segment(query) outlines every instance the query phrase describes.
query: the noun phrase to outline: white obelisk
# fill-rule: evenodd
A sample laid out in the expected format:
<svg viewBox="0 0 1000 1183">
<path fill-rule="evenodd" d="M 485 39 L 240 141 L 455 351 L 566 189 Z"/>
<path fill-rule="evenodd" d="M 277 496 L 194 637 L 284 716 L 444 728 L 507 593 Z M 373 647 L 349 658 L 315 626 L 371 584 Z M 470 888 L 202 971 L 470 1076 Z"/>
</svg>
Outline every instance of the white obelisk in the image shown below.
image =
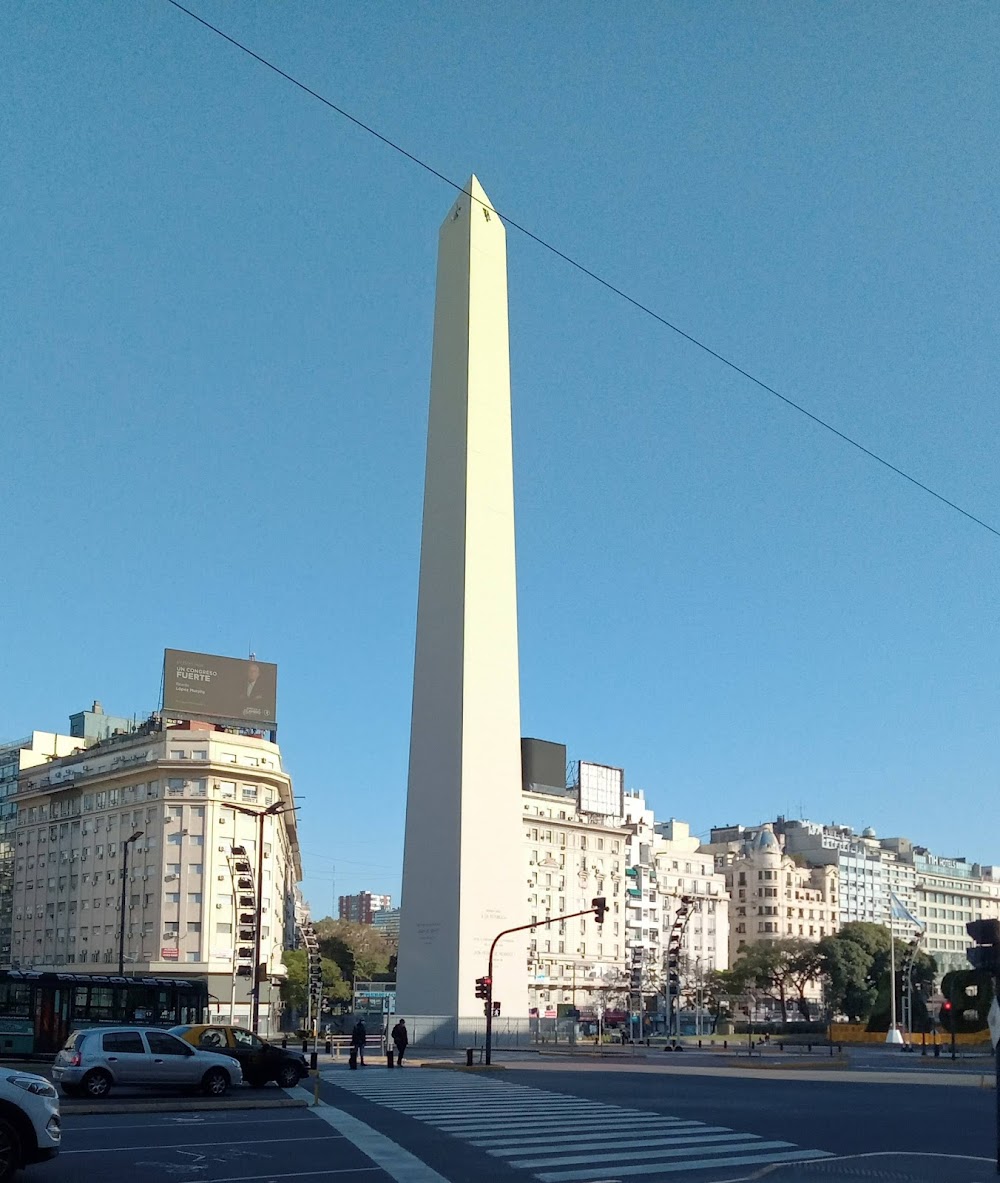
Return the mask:
<svg viewBox="0 0 1000 1183">
<path fill-rule="evenodd" d="M 483 1016 L 483 1002 L 475 997 L 475 980 L 486 974 L 489 946 L 500 930 L 529 922 L 523 850 L 514 518 L 505 229 L 474 175 L 451 209 L 440 229 L 420 571 L 397 983 L 397 1014 L 474 1018 Z M 501 1004 L 503 1018 L 527 1016 L 526 943 L 522 932 L 501 940 L 494 961 L 493 1000 Z"/>
</svg>

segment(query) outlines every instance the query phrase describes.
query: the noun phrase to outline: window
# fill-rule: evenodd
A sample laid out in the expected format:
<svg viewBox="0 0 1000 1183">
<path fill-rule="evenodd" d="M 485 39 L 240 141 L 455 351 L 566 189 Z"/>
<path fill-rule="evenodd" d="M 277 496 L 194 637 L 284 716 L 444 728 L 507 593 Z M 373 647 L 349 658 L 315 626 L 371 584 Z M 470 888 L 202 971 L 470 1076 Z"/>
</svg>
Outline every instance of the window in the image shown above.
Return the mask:
<svg viewBox="0 0 1000 1183">
<path fill-rule="evenodd" d="M 216 934 L 232 934 L 232 924 L 228 922 L 217 922 L 215 928 Z"/>
<path fill-rule="evenodd" d="M 202 902 L 202 892 L 189 892 L 187 898 L 188 904 L 196 904 L 200 905 Z"/>
<path fill-rule="evenodd" d="M 202 926 L 201 922 L 189 922 L 187 925 L 187 934 L 200 934 L 202 930 Z"/>
<path fill-rule="evenodd" d="M 165 1032 L 146 1031 L 146 1039 L 151 1053 L 155 1055 L 188 1056 L 190 1049 L 177 1038 Z"/>
<path fill-rule="evenodd" d="M 127 1032 L 106 1033 L 102 1039 L 103 1052 L 110 1053 L 122 1053 L 144 1055 L 145 1051 L 139 1031 L 125 1031 Z"/>
</svg>

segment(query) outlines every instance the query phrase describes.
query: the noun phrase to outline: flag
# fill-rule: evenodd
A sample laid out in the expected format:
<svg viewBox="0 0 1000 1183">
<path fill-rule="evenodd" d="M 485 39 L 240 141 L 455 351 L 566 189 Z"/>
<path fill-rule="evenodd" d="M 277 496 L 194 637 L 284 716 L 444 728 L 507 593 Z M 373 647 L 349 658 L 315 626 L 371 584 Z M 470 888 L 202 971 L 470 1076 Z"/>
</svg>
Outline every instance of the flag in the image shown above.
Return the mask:
<svg viewBox="0 0 1000 1183">
<path fill-rule="evenodd" d="M 925 928 L 924 923 L 916 918 L 905 906 L 899 898 L 894 892 L 889 891 L 890 903 L 890 914 L 892 919 L 905 921 L 918 928 Z"/>
</svg>

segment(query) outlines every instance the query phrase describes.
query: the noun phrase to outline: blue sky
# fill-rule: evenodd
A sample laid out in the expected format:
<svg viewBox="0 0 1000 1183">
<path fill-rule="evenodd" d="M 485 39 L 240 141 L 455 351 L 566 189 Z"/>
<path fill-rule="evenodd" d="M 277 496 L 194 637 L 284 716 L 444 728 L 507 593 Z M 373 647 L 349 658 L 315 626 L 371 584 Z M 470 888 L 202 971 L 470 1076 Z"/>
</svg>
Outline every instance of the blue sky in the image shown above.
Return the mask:
<svg viewBox="0 0 1000 1183">
<path fill-rule="evenodd" d="M 3 266 L 0 270 L 0 736 L 61 727 L 96 696 L 115 714 L 155 708 L 164 646 L 277 661 L 281 748 L 302 800 L 307 894 L 321 916 L 336 891 L 399 891 L 437 230 L 454 197 L 447 187 L 159 0 L 94 6 L 18 0 L 4 6 L 0 52 Z M 996 131 L 1000 9 L 995 5 L 464 4 L 192 3 L 198 12 L 458 182 L 475 170 L 496 207 L 877 452 L 1000 529 Z M 687 818 L 695 831 L 786 814 L 904 834 L 941 852 L 998 864 L 998 539 L 905 484 L 512 231 L 508 231 L 523 733 L 566 742 L 571 756 L 622 765 L 661 816 Z"/>
</svg>

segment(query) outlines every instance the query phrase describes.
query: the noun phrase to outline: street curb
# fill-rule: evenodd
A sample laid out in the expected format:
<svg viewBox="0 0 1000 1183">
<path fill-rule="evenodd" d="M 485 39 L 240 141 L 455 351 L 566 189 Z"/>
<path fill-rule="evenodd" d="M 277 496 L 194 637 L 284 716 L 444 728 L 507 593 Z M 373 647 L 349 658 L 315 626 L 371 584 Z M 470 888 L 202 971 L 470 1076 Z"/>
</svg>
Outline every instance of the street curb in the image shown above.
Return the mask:
<svg viewBox="0 0 1000 1183">
<path fill-rule="evenodd" d="M 849 1063 L 845 1060 L 837 1060 L 821 1059 L 809 1061 L 799 1061 L 783 1062 L 775 1060 L 753 1060 L 747 1059 L 730 1059 L 725 1062 L 725 1067 L 768 1071 L 792 1071 L 803 1070 L 826 1071 L 841 1071 L 849 1069 Z"/>
<path fill-rule="evenodd" d="M 96 1102 L 76 1101 L 61 1097 L 60 1108 L 62 1116 L 105 1114 L 121 1114 L 155 1112 L 174 1112 L 236 1110 L 286 1109 L 307 1107 L 308 1102 L 298 1098 L 285 1097 L 278 1099 L 239 1098 L 227 1099 L 162 1098 Z"/>
<path fill-rule="evenodd" d="M 418 1067 L 434 1069 L 444 1069 L 471 1073 L 501 1071 L 506 1071 L 509 1066 L 502 1064 L 480 1065 L 471 1065 L 447 1062 L 421 1062 Z"/>
</svg>

